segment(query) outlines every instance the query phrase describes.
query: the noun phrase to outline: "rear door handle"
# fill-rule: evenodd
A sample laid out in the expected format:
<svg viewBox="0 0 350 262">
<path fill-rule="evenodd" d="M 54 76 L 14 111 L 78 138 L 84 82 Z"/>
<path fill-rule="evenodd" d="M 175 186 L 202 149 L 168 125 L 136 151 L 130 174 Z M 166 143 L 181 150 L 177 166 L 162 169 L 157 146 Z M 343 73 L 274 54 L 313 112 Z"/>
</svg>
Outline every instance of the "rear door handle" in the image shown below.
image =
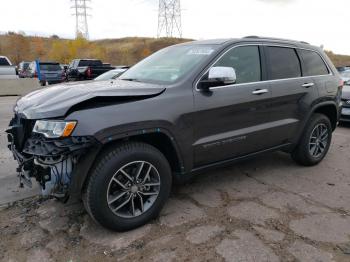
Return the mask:
<svg viewBox="0 0 350 262">
<path fill-rule="evenodd" d="M 307 88 L 314 86 L 314 83 L 306 83 L 302 85 L 302 87 Z"/>
<path fill-rule="evenodd" d="M 267 89 L 258 89 L 254 91 L 253 90 L 252 94 L 257 95 L 259 95 L 264 94 L 269 92 L 269 90 Z"/>
</svg>

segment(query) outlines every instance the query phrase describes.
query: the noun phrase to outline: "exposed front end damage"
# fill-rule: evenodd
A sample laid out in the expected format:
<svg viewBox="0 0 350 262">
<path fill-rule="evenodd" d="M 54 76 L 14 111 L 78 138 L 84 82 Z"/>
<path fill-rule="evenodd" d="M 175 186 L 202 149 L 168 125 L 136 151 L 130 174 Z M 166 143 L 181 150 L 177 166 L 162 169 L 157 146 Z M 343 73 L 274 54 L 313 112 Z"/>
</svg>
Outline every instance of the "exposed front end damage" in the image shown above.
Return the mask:
<svg viewBox="0 0 350 262">
<path fill-rule="evenodd" d="M 91 148 L 98 144 L 96 140 L 92 137 L 77 137 L 55 138 L 47 138 L 43 135 L 32 132 L 36 120 L 29 120 L 17 114 L 11 121 L 9 129 L 6 131 L 8 134 L 9 147 L 18 163 L 17 170 L 21 188 L 24 184 L 31 187 L 31 179 L 34 178 L 40 184 L 42 193 L 45 197 L 51 195 L 61 199 L 68 199 L 72 177 L 81 157 Z"/>
</svg>

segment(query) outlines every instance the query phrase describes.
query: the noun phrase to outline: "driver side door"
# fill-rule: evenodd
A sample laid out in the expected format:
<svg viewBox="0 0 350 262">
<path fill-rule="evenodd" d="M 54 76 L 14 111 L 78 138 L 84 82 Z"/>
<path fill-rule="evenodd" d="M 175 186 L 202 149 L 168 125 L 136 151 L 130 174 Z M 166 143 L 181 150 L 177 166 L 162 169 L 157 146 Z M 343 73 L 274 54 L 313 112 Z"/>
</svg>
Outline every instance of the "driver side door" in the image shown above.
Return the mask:
<svg viewBox="0 0 350 262">
<path fill-rule="evenodd" d="M 269 104 L 271 101 L 271 95 L 268 82 L 262 80 L 266 77 L 263 68 L 264 63 L 263 59 L 262 48 L 257 45 L 249 45 L 233 47 L 224 53 L 211 67 L 233 67 L 236 73 L 236 83 L 227 85 L 216 86 L 208 90 L 200 90 L 196 88 L 194 93 L 195 107 L 195 119 L 194 142 L 193 146 L 194 150 L 195 168 L 215 162 L 226 160 L 258 151 L 269 147 L 269 129 L 271 126 L 270 119 Z M 199 83 L 208 78 L 208 71 L 201 78 Z"/>
</svg>

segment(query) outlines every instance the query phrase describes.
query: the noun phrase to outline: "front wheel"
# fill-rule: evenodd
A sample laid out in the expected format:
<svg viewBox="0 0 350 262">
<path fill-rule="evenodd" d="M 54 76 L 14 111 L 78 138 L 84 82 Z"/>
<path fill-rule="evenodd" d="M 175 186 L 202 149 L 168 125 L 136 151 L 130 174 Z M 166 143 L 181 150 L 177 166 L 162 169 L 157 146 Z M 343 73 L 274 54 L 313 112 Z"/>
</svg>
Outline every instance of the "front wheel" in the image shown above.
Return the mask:
<svg viewBox="0 0 350 262">
<path fill-rule="evenodd" d="M 94 220 L 103 226 L 112 230 L 119 231 L 126 231 L 140 226 L 157 217 L 168 197 L 170 193 L 172 180 L 171 171 L 168 161 L 159 150 L 150 145 L 142 143 L 129 142 L 120 145 L 113 149 L 109 150 L 102 155 L 95 166 L 90 176 L 83 196 L 83 200 L 87 210 Z"/>
<path fill-rule="evenodd" d="M 332 127 L 329 119 L 326 115 L 315 113 L 311 118 L 296 148 L 292 153 L 292 158 L 299 164 L 306 166 L 312 166 L 318 164 L 326 155 L 329 149 L 331 143 L 332 135 Z"/>
</svg>

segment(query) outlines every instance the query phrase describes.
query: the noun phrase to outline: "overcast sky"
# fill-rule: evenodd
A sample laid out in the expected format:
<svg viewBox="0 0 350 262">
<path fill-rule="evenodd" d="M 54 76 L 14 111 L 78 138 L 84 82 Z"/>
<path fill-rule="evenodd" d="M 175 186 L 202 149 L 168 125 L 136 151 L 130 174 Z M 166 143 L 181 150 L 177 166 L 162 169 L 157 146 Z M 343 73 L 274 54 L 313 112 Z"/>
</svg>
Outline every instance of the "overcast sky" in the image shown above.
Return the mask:
<svg viewBox="0 0 350 262">
<path fill-rule="evenodd" d="M 350 54 L 350 0 L 212 0 L 181 0 L 182 14 L 183 36 L 189 38 L 202 39 L 238 37 L 253 35 L 279 37 L 306 41 L 318 46 L 323 44 L 325 48 L 341 54 Z M 157 18 L 158 0 L 91 0 L 92 16 L 89 20 L 90 39 L 113 38 L 132 36 L 144 36 L 155 37 L 157 33 Z M 23 30 L 26 34 L 49 35 L 56 34 L 60 36 L 73 38 L 75 33 L 75 21 L 70 8 L 71 0 L 1 0 L 0 19 L 0 32 Z"/>
</svg>

